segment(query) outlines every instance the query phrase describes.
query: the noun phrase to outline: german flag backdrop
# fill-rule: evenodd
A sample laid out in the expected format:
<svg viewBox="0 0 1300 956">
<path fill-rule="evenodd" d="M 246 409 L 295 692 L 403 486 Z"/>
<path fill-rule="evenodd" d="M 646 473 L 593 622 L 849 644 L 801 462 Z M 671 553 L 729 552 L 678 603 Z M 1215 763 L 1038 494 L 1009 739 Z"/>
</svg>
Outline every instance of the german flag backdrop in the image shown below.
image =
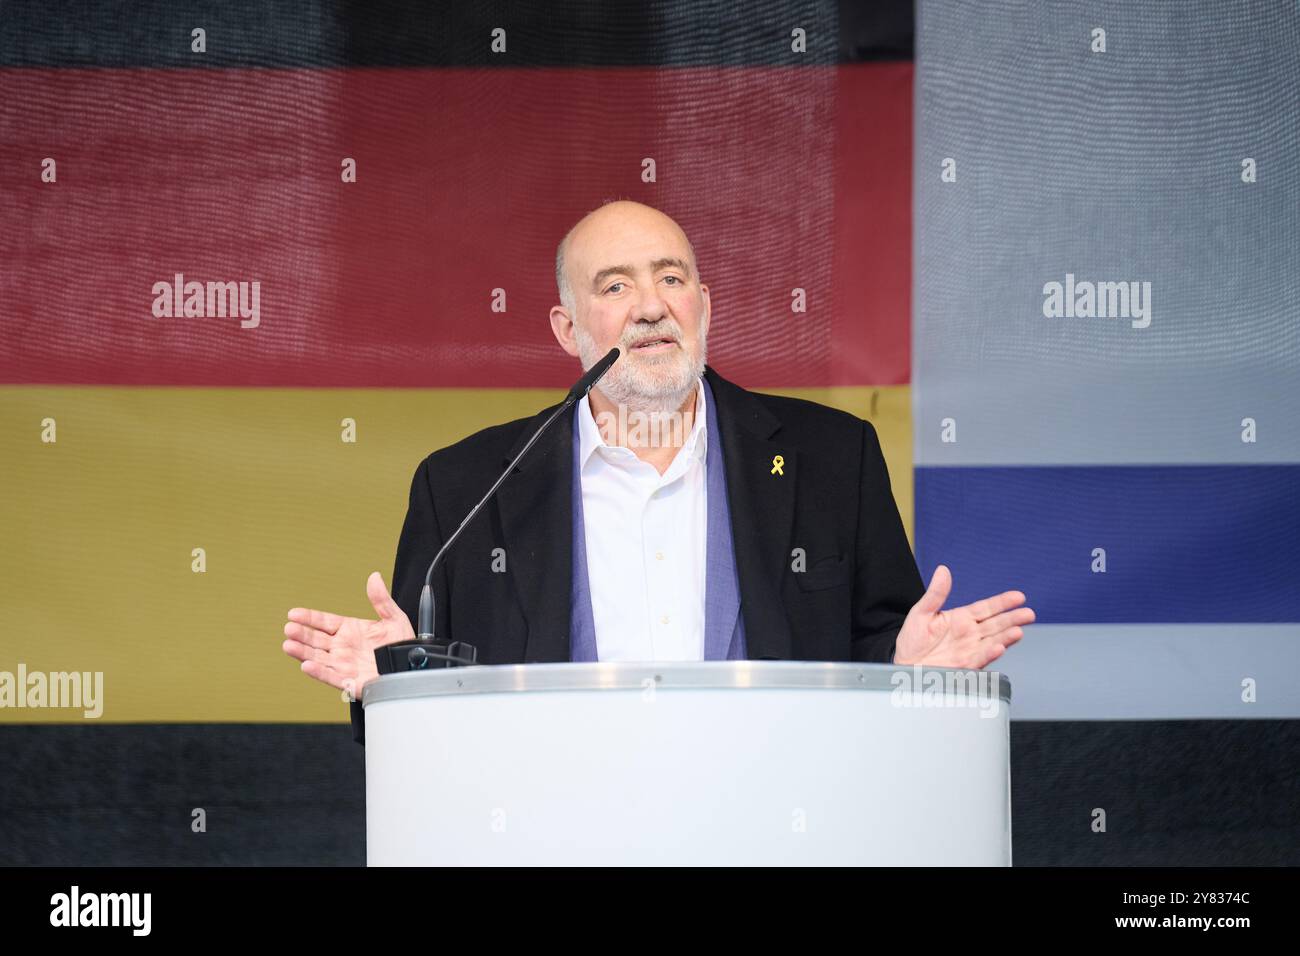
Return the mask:
<svg viewBox="0 0 1300 956">
<path fill-rule="evenodd" d="M 556 401 L 580 371 L 551 337 L 555 244 L 579 217 L 608 198 L 638 199 L 674 216 L 692 240 L 715 307 L 708 362 L 738 384 L 842 407 L 877 426 L 909 537 L 913 527 L 911 352 L 913 75 L 910 3 L 758 2 L 361 3 L 314 0 L 304 3 L 65 3 L 5 6 L 0 22 L 0 435 L 3 610 L 0 671 L 102 673 L 102 713 L 14 705 L 0 710 L 0 861 L 10 863 L 363 862 L 362 750 L 351 741 L 339 695 L 305 678 L 280 650 L 285 610 L 299 604 L 366 616 L 365 575 L 391 569 L 412 469 L 429 451 Z M 1095 860 L 1056 817 L 1046 793 L 1062 787 L 1088 801 L 1088 764 L 1055 765 L 1087 732 L 1065 722 L 1016 728 L 1017 861 Z M 1109 758 L 1121 774 L 1149 766 L 1129 751 Z M 1193 722 L 1174 730 L 1184 748 L 1199 746 Z"/>
<path fill-rule="evenodd" d="M 442 22 L 412 7 L 362 30 L 369 57 L 350 63 L 342 39 L 254 9 L 163 13 L 148 37 L 94 65 L 6 71 L 4 177 L 11 228 L 4 229 L 4 450 L 11 492 L 2 505 L 12 541 L 0 570 L 11 589 L 12 652 L 32 670 L 105 672 L 104 721 L 315 721 L 340 719 L 339 700 L 277 659 L 276 631 L 290 605 L 369 615 L 363 580 L 372 569 L 389 577 L 412 469 L 430 451 L 558 400 L 582 369 L 555 344 L 546 314 L 555 302 L 554 247 L 577 218 L 609 196 L 642 200 L 676 217 L 693 241 L 716 308 L 709 361 L 744 385 L 806 396 L 878 421 L 904 514 L 911 515 L 909 368 L 911 65 L 903 61 L 837 66 L 836 11 L 811 7 L 789 22 L 806 33 L 809 53 L 792 52 L 780 6 L 766 31 L 729 13 L 714 29 L 747 37 L 730 55 L 701 33 L 705 17 L 643 49 L 651 23 L 567 21 L 484 8 L 482 20 Z M 23 716 L 27 720 L 67 720 L 57 709 Z"/>
</svg>

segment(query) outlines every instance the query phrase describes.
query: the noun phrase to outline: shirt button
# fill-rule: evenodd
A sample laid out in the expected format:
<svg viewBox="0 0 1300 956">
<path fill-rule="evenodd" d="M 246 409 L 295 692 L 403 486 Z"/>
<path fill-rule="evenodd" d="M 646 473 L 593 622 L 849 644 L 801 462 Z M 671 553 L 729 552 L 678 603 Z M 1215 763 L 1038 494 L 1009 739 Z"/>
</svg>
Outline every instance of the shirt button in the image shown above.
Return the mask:
<svg viewBox="0 0 1300 956">
<path fill-rule="evenodd" d="M 666 624 L 670 623 L 669 622 L 669 617 L 665 614 L 661 619 L 661 623 Z"/>
<path fill-rule="evenodd" d="M 664 556 L 662 552 L 656 552 L 655 556 L 657 560 L 663 560 Z"/>
</svg>

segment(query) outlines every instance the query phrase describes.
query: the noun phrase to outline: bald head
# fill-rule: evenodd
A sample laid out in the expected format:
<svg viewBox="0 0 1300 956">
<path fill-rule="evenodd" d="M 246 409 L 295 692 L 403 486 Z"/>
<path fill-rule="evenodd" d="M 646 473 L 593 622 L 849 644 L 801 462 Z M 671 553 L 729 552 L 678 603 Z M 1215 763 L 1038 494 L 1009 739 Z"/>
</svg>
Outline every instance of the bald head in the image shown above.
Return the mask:
<svg viewBox="0 0 1300 956">
<path fill-rule="evenodd" d="M 595 276 L 573 276 L 574 267 L 586 261 L 591 245 L 607 244 L 612 235 L 623 230 L 666 230 L 675 234 L 687 251 L 687 264 L 698 282 L 698 264 L 693 246 L 682 229 L 672 218 L 648 205 L 630 200 L 609 200 L 580 219 L 566 234 L 557 247 L 555 268 L 557 288 L 561 304 L 572 313 L 576 307 L 574 286 Z M 619 264 L 611 263 L 605 268 Z"/>
</svg>

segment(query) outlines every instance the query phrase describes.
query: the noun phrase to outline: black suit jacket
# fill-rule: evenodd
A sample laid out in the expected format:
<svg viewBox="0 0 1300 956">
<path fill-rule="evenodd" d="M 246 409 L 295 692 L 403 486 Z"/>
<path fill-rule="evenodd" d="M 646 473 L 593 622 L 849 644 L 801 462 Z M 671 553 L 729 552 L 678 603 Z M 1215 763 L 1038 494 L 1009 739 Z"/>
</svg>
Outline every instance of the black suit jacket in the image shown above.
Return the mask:
<svg viewBox="0 0 1300 956">
<path fill-rule="evenodd" d="M 902 620 L 924 591 L 891 490 L 886 467 L 873 425 L 848 413 L 807 401 L 746 391 L 705 366 L 720 430 L 748 657 L 754 659 L 890 662 Z M 551 426 L 444 558 L 434 577 L 437 636 L 475 644 L 481 664 L 568 662 L 572 552 L 572 419 L 576 406 Z M 487 428 L 428 456 L 415 471 L 392 579 L 392 596 L 415 625 L 424 575 L 436 551 L 556 405 L 534 416 Z M 364 743 L 363 707 L 352 703 L 354 737 Z M 506 572 L 493 572 L 493 551 L 504 548 Z M 796 547 L 804 550 L 806 571 L 792 571 Z M 782 474 L 773 474 L 773 459 L 783 457 Z"/>
</svg>

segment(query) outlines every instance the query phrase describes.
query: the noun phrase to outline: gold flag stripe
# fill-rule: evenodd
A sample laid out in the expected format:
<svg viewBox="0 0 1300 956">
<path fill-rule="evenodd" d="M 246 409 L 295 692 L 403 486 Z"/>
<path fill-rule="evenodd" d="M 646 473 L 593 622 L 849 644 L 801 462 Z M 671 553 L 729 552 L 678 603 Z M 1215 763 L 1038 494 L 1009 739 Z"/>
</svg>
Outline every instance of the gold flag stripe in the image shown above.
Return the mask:
<svg viewBox="0 0 1300 956">
<path fill-rule="evenodd" d="M 482 428 L 532 414 L 563 396 L 552 389 L 321 389 L 2 386 L 0 390 L 0 452 L 6 489 L 0 504 L 0 577 L 4 582 L 0 675 L 14 689 L 20 664 L 28 674 L 102 673 L 101 722 L 319 722 L 346 718 L 340 695 L 305 677 L 280 648 L 287 609 L 299 605 L 369 616 L 363 582 L 376 569 L 389 581 L 412 472 L 423 456 Z M 911 421 L 909 387 L 770 390 L 838 407 L 874 421 L 885 450 L 896 500 L 912 535 Z M 47 693 L 44 707 L 14 706 L 31 696 L 0 706 L 1 723 L 81 722 L 85 712 Z M 344 442 L 345 419 L 355 423 L 355 442 Z M 200 548 L 205 569 L 194 571 Z"/>
</svg>

